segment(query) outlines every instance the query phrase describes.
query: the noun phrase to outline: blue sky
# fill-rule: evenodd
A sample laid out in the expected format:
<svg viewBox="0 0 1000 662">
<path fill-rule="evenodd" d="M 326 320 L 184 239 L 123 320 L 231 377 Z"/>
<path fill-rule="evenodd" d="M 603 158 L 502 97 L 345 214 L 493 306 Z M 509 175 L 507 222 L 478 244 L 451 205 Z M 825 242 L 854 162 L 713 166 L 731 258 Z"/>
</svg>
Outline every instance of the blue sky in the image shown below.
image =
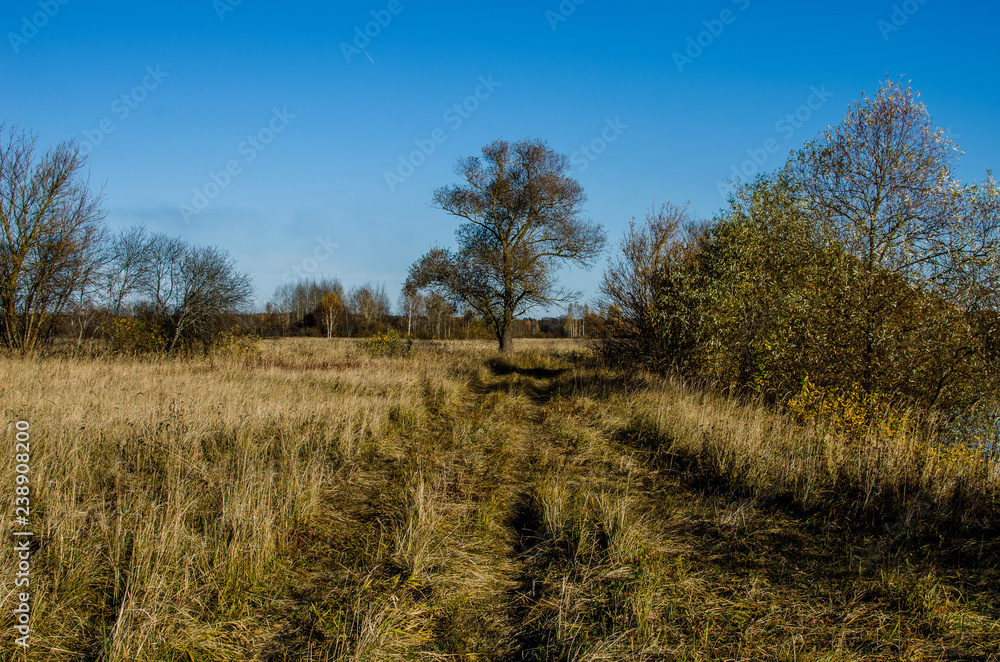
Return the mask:
<svg viewBox="0 0 1000 662">
<path fill-rule="evenodd" d="M 931 0 L 805 3 L 723 0 L 688 3 L 641 3 L 576 0 L 524 2 L 440 2 L 401 0 L 278 3 L 261 0 L 185 0 L 169 3 L 5 0 L 0 9 L 0 119 L 37 133 L 42 147 L 75 138 L 87 151 L 91 185 L 103 189 L 111 227 L 135 224 L 227 249 L 255 278 L 260 306 L 290 274 L 340 277 L 346 287 L 379 280 L 396 296 L 410 264 L 434 244 L 450 245 L 458 221 L 429 205 L 434 188 L 455 182 L 454 162 L 496 139 L 542 138 L 573 161 L 573 173 L 588 194 L 587 214 L 607 228 L 610 248 L 616 247 L 630 219 L 663 201 L 689 202 L 696 216 L 711 217 L 725 204 L 719 186 L 739 167 L 773 169 L 793 150 L 842 118 L 850 102 L 876 89 L 885 75 L 910 79 L 939 126 L 949 129 L 966 153 L 958 173 L 963 180 L 979 179 L 1000 163 L 1000 43 L 995 33 L 1000 13 L 996 3 Z M 563 271 L 562 284 L 594 297 L 604 261 L 594 271 Z"/>
</svg>

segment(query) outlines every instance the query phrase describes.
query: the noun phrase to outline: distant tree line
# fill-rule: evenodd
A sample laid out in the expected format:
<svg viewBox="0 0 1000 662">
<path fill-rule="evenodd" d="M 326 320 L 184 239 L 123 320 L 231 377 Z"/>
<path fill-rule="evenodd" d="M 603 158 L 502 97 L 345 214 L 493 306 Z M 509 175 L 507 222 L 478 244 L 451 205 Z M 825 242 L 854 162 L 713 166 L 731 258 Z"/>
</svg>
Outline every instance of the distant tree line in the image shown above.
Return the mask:
<svg viewBox="0 0 1000 662">
<path fill-rule="evenodd" d="M 262 314 L 246 316 L 245 326 L 264 336 L 365 337 L 390 329 L 405 337 L 429 339 L 483 339 L 495 337 L 488 325 L 469 305 L 460 308 L 437 292 L 404 287 L 399 296 L 394 314 L 384 285 L 369 283 L 346 290 L 337 278 L 319 278 L 314 280 L 301 279 L 278 286 Z M 511 324 L 511 334 L 516 337 L 581 338 L 599 336 L 603 327 L 603 317 L 586 306 L 571 304 L 564 316 L 545 317 L 538 319 L 514 319 Z"/>
<path fill-rule="evenodd" d="M 254 291 L 250 274 L 237 270 L 234 260 L 220 248 L 191 245 L 180 238 L 149 232 L 140 225 L 113 233 L 106 225 L 101 196 L 92 192 L 83 176 L 84 157 L 77 144 L 67 141 L 41 153 L 34 137 L 13 127 L 0 127 L 0 218 L 0 344 L 15 351 L 31 351 L 61 341 L 128 352 L 206 350 L 235 332 L 259 335 L 369 336 L 392 327 L 408 337 L 446 339 L 494 337 L 504 352 L 512 351 L 511 339 L 518 336 L 585 337 L 600 329 L 599 317 L 574 305 L 576 294 L 555 287 L 553 272 L 565 260 L 585 267 L 597 257 L 604 243 L 603 231 L 580 214 L 585 197 L 579 184 L 565 175 L 569 163 L 541 141 L 495 142 L 483 148 L 483 157 L 462 160 L 456 170 L 468 183 L 437 190 L 435 205 L 468 222 L 459 228 L 459 252 L 434 249 L 412 267 L 393 316 L 385 285 L 369 283 L 346 290 L 336 278 L 281 284 L 263 312 L 251 312 Z M 523 318 L 535 306 L 553 307 L 569 303 L 568 315 L 537 320 Z"/>
<path fill-rule="evenodd" d="M 390 301 L 384 285 L 367 283 L 346 292 L 338 279 L 323 278 L 319 280 L 301 280 L 281 284 L 265 308 L 270 320 L 267 331 L 268 335 L 321 335 L 327 337 L 352 336 L 364 336 L 383 329 L 391 314 Z"/>
</svg>

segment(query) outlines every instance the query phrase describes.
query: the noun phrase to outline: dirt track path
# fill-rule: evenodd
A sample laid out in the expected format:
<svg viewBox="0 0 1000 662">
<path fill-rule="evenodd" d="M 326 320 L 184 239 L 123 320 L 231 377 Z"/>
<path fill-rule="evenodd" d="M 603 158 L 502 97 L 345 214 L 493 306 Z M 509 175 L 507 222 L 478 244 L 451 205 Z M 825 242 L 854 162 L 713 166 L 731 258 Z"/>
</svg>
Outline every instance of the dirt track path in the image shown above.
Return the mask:
<svg viewBox="0 0 1000 662">
<path fill-rule="evenodd" d="M 538 648 L 541 642 L 526 633 L 526 626 L 542 597 L 540 583 L 531 568 L 533 551 L 540 538 L 534 495 L 547 461 L 557 452 L 557 445 L 545 424 L 544 409 L 553 378 L 562 371 L 526 370 L 494 364 L 488 374 L 473 380 L 469 387 L 468 413 L 461 418 L 477 419 L 491 434 L 485 459 L 489 470 L 480 477 L 480 489 L 489 495 L 475 507 L 478 521 L 485 524 L 487 544 L 476 563 L 490 579 L 487 592 L 481 596 L 481 604 L 486 605 L 492 624 L 492 640 L 479 652 L 484 658 L 470 656 L 469 659 L 486 659 L 511 662 L 540 659 Z"/>
<path fill-rule="evenodd" d="M 572 639 L 562 625 L 573 598 L 567 582 L 575 582 L 588 562 L 581 558 L 567 562 L 568 556 L 576 557 L 589 542 L 574 539 L 570 528 L 583 527 L 584 512 L 594 495 L 609 493 L 623 477 L 619 467 L 609 466 L 608 440 L 587 426 L 586 417 L 575 418 L 562 411 L 571 405 L 561 378 L 572 371 L 573 367 L 521 367 L 518 363 L 494 362 L 489 377 L 471 384 L 474 407 L 482 416 L 490 417 L 491 403 L 502 410 L 504 402 L 516 401 L 521 406 L 502 443 L 503 453 L 493 457 L 494 465 L 505 469 L 494 473 L 495 489 L 503 506 L 494 515 L 497 550 L 502 552 L 492 557 L 491 569 L 499 579 L 494 586 L 506 588 L 494 598 L 502 607 L 504 639 L 503 655 L 487 658 L 510 661 L 573 659 L 572 647 L 553 646 L 562 639 Z"/>
<path fill-rule="evenodd" d="M 407 649 L 428 660 L 444 654 L 453 659 L 513 661 L 544 659 L 542 631 L 534 625 L 551 596 L 543 589 L 543 578 L 539 571 L 539 547 L 547 538 L 539 513 L 538 491 L 546 476 L 566 469 L 566 449 L 560 442 L 546 410 L 553 393 L 554 381 L 569 368 L 520 368 L 518 361 L 492 361 L 471 375 L 457 396 L 445 404 L 428 390 L 424 403 L 431 417 L 431 443 L 415 443 L 409 452 L 408 468 L 382 478 L 383 492 L 389 482 L 403 480 L 417 465 L 423 478 L 433 485 L 433 507 L 439 519 L 434 527 L 435 550 L 423 573 L 426 587 L 437 586 L 436 591 L 424 596 L 428 615 L 421 627 L 428 635 L 427 640 Z M 379 500 L 378 488 L 369 490 L 367 499 Z"/>
</svg>

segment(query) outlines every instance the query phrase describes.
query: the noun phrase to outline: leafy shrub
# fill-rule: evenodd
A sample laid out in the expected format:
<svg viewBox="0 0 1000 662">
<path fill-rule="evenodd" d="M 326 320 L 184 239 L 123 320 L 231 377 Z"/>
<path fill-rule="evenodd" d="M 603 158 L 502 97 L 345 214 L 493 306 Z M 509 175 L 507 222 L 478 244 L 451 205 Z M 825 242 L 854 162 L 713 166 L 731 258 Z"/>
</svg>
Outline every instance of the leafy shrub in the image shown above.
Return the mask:
<svg viewBox="0 0 1000 662">
<path fill-rule="evenodd" d="M 388 329 L 388 330 L 376 333 L 369 338 L 359 341 L 359 346 L 373 356 L 403 356 L 413 352 L 412 340 L 407 339 L 403 340 L 395 329 Z"/>
<path fill-rule="evenodd" d="M 787 411 L 800 420 L 831 428 L 851 440 L 858 440 L 868 437 L 879 439 L 890 439 L 911 433 L 914 426 L 909 414 L 897 411 L 885 396 L 877 393 L 865 393 L 857 384 L 850 389 L 832 389 L 825 391 L 813 384 L 807 376 L 803 381 L 801 390 L 785 404 Z"/>
<path fill-rule="evenodd" d="M 152 321 L 140 318 L 124 317 L 112 321 L 109 333 L 109 342 L 112 350 L 120 353 L 131 354 L 164 353 L 168 346 L 168 339 L 159 325 Z"/>
<path fill-rule="evenodd" d="M 849 444 L 856 445 L 863 441 L 886 444 L 901 450 L 907 446 L 912 448 L 916 460 L 929 471 L 942 471 L 950 474 L 987 468 L 995 459 L 995 447 L 990 443 L 989 432 L 994 432 L 980 421 L 967 421 L 966 425 L 927 424 L 926 416 L 914 416 L 895 407 L 886 396 L 876 393 L 865 393 L 857 384 L 849 389 L 832 389 L 825 391 L 805 378 L 800 391 L 785 404 L 786 411 L 799 420 L 838 434 Z"/>
<path fill-rule="evenodd" d="M 238 332 L 236 329 L 231 329 L 221 334 L 216 340 L 214 347 L 217 354 L 242 359 L 251 359 L 257 357 L 260 352 L 260 337 L 256 335 L 250 335 Z"/>
</svg>

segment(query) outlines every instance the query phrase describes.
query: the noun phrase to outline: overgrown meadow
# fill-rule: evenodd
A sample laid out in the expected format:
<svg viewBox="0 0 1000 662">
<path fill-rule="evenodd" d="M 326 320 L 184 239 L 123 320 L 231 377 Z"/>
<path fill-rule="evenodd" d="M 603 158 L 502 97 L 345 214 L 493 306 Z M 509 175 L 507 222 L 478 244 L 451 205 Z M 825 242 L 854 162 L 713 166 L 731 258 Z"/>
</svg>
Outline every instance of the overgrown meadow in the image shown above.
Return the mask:
<svg viewBox="0 0 1000 662">
<path fill-rule="evenodd" d="M 502 357 L 486 342 L 422 342 L 393 353 L 347 340 L 286 339 L 240 346 L 199 358 L 0 358 L 0 399 L 9 454 L 14 453 L 14 420 L 31 425 L 32 635 L 27 651 L 13 643 L 16 557 L 9 547 L 0 558 L 3 602 L 0 658 L 56 661 L 391 660 L 997 660 L 1000 638 L 998 467 L 923 441 L 913 428 L 850 430 L 805 401 L 779 411 L 641 372 L 604 368 L 586 342 L 520 340 L 512 357 Z M 12 506 L 0 525 L 6 542 L 13 534 Z M 4 481 L 13 496 L 14 462 L 4 462 Z"/>
</svg>

